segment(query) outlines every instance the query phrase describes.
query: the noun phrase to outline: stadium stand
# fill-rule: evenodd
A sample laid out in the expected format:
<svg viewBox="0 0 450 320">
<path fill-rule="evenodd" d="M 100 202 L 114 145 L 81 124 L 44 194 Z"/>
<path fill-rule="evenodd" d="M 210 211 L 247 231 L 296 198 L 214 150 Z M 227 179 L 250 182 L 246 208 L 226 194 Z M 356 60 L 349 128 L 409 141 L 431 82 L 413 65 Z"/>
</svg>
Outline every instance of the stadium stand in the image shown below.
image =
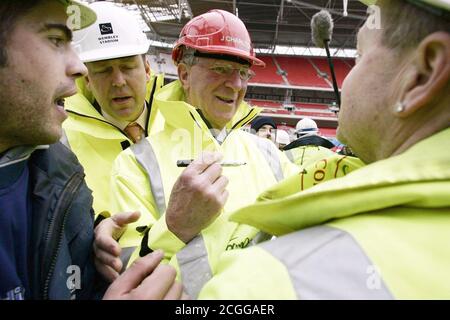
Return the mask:
<svg viewBox="0 0 450 320">
<path fill-rule="evenodd" d="M 312 64 L 305 58 L 293 57 L 277 57 L 276 59 L 280 67 L 287 73 L 287 77 L 290 85 L 302 87 L 319 88 L 330 88 L 329 84 L 320 77 L 317 72 L 314 68 Z"/>
<path fill-rule="evenodd" d="M 353 61 L 349 60 L 348 62 L 340 59 L 335 59 L 333 62 L 336 75 L 336 79 L 338 83 L 339 88 L 341 88 L 344 79 L 349 72 L 353 65 Z M 330 71 L 327 60 L 324 58 L 311 58 L 310 61 L 321 73 L 326 74 L 329 81 L 332 81 L 332 79 Z"/>
<path fill-rule="evenodd" d="M 260 59 L 266 63 L 266 68 L 254 68 L 253 70 L 256 74 L 254 78 L 252 78 L 250 83 L 257 84 L 276 84 L 280 85 L 285 84 L 281 75 L 277 72 L 277 68 L 271 56 L 261 56 Z"/>
</svg>

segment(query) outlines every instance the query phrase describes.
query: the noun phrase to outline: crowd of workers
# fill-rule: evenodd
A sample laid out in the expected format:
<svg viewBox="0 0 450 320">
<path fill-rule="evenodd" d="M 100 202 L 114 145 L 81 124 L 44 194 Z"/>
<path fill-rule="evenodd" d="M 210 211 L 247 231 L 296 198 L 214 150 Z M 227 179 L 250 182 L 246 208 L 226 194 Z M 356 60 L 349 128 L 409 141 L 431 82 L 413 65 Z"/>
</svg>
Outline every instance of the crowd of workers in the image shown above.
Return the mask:
<svg viewBox="0 0 450 320">
<path fill-rule="evenodd" d="M 337 299 L 450 298 L 450 251 L 445 244 L 450 242 L 450 94 L 450 5 L 444 0 L 361 1 L 380 8 L 381 28 L 373 28 L 370 15 L 358 33 L 356 64 L 344 81 L 337 137 L 352 150 L 340 155 L 330 150 L 335 146 L 321 135 L 314 120 L 305 118 L 296 125 L 294 141 L 269 118 L 258 116 L 262 109 L 244 102 L 248 83 L 256 68 L 264 67 L 264 62 L 256 57 L 246 26 L 235 14 L 215 9 L 193 18 L 183 27 L 171 53 L 179 78 L 164 86 L 164 76 L 153 74 L 146 58 L 150 43 L 133 15 L 115 3 L 99 1 L 86 5 L 70 0 L 4 1 L 0 2 L 0 114 L 3 121 L 0 132 L 0 299 Z"/>
</svg>

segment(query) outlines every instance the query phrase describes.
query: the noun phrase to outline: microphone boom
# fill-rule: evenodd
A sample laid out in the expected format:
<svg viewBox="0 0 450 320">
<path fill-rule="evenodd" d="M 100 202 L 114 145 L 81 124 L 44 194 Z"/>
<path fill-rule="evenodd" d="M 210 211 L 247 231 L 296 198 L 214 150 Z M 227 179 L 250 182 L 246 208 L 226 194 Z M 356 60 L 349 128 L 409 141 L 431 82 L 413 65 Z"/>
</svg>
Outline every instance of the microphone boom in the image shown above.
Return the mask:
<svg viewBox="0 0 450 320">
<path fill-rule="evenodd" d="M 334 92 L 335 92 L 337 107 L 339 109 L 341 104 L 339 91 L 336 79 L 333 62 L 330 54 L 329 47 L 328 43 L 331 41 L 333 29 L 334 24 L 330 13 L 326 10 L 322 10 L 313 16 L 311 22 L 312 36 L 312 40 L 315 45 L 320 48 L 325 48 L 332 78 Z"/>
</svg>

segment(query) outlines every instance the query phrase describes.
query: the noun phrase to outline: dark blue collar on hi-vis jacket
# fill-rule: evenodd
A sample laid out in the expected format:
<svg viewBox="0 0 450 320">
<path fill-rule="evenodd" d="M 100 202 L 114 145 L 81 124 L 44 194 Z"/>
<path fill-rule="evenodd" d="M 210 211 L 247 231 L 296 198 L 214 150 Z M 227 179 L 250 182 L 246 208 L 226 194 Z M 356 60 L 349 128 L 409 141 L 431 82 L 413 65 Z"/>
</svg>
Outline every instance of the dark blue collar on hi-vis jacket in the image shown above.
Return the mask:
<svg viewBox="0 0 450 320">
<path fill-rule="evenodd" d="M 313 136 L 309 136 L 298 138 L 300 139 L 295 140 L 283 148 L 284 152 L 285 151 L 299 147 L 312 145 L 315 146 L 320 146 L 326 148 L 331 149 L 335 146 L 334 145 L 331 141 L 322 137 L 315 135 L 311 135 Z"/>
</svg>

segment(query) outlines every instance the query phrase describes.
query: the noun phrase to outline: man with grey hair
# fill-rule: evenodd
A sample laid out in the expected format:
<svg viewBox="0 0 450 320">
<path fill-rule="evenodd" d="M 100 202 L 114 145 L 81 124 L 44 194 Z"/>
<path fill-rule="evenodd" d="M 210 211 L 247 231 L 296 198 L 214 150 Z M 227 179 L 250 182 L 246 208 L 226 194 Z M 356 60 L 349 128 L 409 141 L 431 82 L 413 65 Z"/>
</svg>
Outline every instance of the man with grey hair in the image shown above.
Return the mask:
<svg viewBox="0 0 450 320">
<path fill-rule="evenodd" d="M 217 258 L 222 252 L 248 246 L 263 236 L 257 229 L 227 221 L 228 215 L 235 209 L 253 202 L 261 192 L 286 176 L 297 173 L 298 169 L 281 153 L 271 141 L 253 135 L 240 129 L 255 118 L 260 110 L 252 108 L 243 101 L 252 72 L 251 67 L 265 64 L 255 56 L 247 29 L 241 20 L 231 13 L 221 10 L 212 10 L 189 21 L 183 29 L 173 50 L 172 57 L 177 67 L 179 80 L 164 87 L 155 97 L 155 104 L 165 118 L 165 127 L 163 131 L 121 153 L 116 160 L 112 176 L 112 183 L 114 211 L 141 210 L 141 220 L 129 226 L 119 241 L 123 249 L 122 260 L 131 261 L 156 249 L 163 249 L 168 259 L 178 266 L 182 280 L 188 294 L 195 299 L 200 288 L 218 269 Z M 109 255 L 109 264 L 119 258 Z M 130 259 L 135 247 L 139 248 Z"/>
</svg>

